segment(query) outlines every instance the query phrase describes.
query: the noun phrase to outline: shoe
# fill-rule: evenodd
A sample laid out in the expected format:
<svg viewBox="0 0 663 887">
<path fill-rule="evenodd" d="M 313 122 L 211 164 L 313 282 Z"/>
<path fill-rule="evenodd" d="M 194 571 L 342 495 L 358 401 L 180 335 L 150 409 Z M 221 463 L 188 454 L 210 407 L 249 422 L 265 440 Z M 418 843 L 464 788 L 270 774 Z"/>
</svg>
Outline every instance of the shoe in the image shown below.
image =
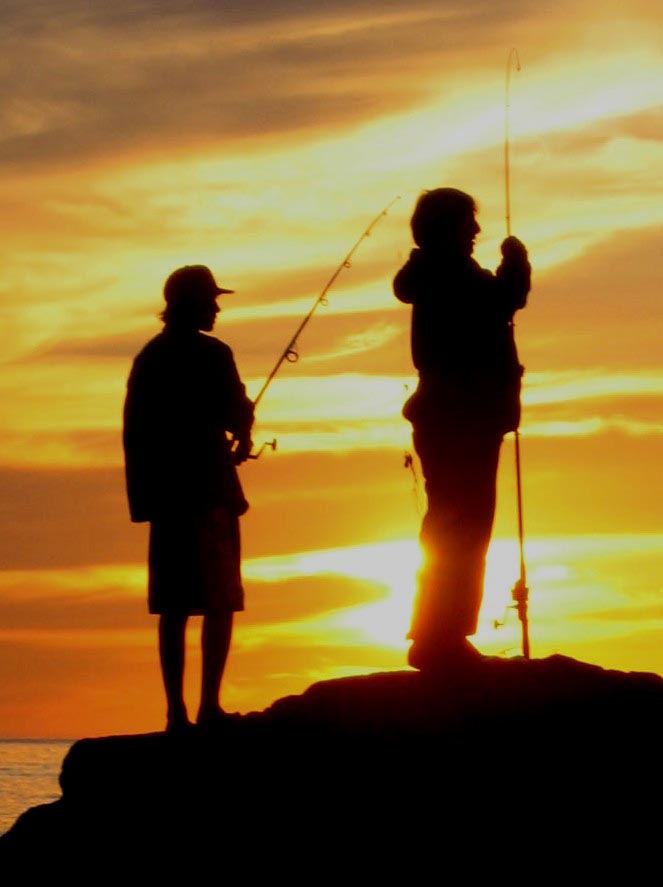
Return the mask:
<svg viewBox="0 0 663 887">
<path fill-rule="evenodd" d="M 182 717 L 168 718 L 164 732 L 170 735 L 183 735 L 189 732 L 194 726 L 186 716 Z"/>
<path fill-rule="evenodd" d="M 207 711 L 203 712 L 199 711 L 196 720 L 196 725 L 200 728 L 208 730 L 212 730 L 220 728 L 226 725 L 231 716 L 220 707 Z"/>
<path fill-rule="evenodd" d="M 471 667 L 482 659 L 482 654 L 465 637 L 451 641 L 440 642 L 436 645 L 413 642 L 408 652 L 408 665 L 422 672 L 437 673 L 452 671 L 458 669 L 464 670 Z"/>
</svg>

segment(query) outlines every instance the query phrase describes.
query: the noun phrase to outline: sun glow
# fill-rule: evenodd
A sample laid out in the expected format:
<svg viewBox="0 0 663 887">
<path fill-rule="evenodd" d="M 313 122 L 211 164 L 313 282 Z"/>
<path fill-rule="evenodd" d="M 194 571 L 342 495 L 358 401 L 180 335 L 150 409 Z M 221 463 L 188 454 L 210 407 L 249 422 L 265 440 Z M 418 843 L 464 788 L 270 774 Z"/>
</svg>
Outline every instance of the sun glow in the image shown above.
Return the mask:
<svg viewBox="0 0 663 887">
<path fill-rule="evenodd" d="M 602 614 L 622 612 L 626 625 L 630 609 L 635 613 L 639 607 L 651 608 L 658 624 L 663 626 L 663 610 L 658 603 L 658 584 L 654 572 L 660 557 L 660 536 L 605 536 L 533 538 L 525 541 L 525 554 L 530 592 L 530 634 L 536 657 L 549 654 L 563 645 L 581 645 L 593 639 L 622 636 L 629 631 L 616 619 Z M 291 637 L 334 639 L 344 646 L 371 646 L 404 653 L 408 643 L 406 637 L 415 595 L 417 572 L 421 564 L 421 552 L 417 540 L 409 539 L 248 561 L 246 575 L 274 583 L 292 577 L 332 575 L 376 583 L 384 587 L 384 597 L 372 603 L 340 607 L 309 619 L 272 628 Z M 485 653 L 520 654 L 521 630 L 510 593 L 519 577 L 519 549 L 517 539 L 494 538 L 487 554 L 483 603 L 474 644 Z M 651 565 L 652 579 L 644 579 L 630 602 L 620 590 L 621 574 L 636 557 L 644 574 L 647 563 Z"/>
<path fill-rule="evenodd" d="M 247 563 L 245 571 L 247 578 L 276 582 L 294 576 L 333 575 L 375 583 L 384 587 L 384 597 L 377 602 L 340 608 L 299 624 L 299 631 L 322 629 L 346 644 L 367 644 L 402 650 L 407 646 L 406 636 L 415 596 L 417 575 L 423 557 L 417 539 L 400 540 L 256 560 Z M 481 616 L 481 637 L 490 636 L 495 622 L 502 620 L 510 603 L 509 592 L 518 576 L 518 545 L 510 540 L 495 540 L 491 545 L 487 558 L 484 600 Z"/>
<path fill-rule="evenodd" d="M 338 575 L 378 582 L 390 587 L 404 584 L 409 576 L 418 566 L 420 555 L 417 542 L 410 540 L 397 540 L 369 545 L 353 546 L 274 557 L 256 558 L 247 561 L 243 569 L 246 578 L 267 581 L 276 581 L 292 576 Z"/>
</svg>

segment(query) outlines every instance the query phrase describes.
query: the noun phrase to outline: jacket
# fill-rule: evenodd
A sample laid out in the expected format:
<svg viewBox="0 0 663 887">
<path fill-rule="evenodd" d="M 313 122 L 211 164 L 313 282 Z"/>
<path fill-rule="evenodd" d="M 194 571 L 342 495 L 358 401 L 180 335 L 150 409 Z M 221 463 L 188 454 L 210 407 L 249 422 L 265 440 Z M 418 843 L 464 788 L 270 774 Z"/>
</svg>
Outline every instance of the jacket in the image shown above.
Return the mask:
<svg viewBox="0 0 663 887">
<path fill-rule="evenodd" d="M 432 412 L 445 414 L 450 423 L 479 423 L 503 433 L 517 427 L 520 416 L 520 382 L 523 370 L 518 358 L 513 329 L 513 315 L 525 305 L 531 284 L 531 269 L 525 249 L 514 237 L 503 244 L 504 259 L 495 274 L 483 268 L 472 258 L 450 253 L 413 249 L 408 260 L 395 276 L 393 283 L 394 294 L 402 302 L 412 305 L 411 334 L 412 360 L 419 374 L 418 390 L 404 407 L 404 415 L 411 420 L 425 420 Z"/>
<path fill-rule="evenodd" d="M 231 349 L 218 339 L 197 331 L 181 331 L 167 327 L 147 343 L 134 360 L 128 377 L 123 417 L 123 439 L 127 493 L 131 518 L 135 522 L 150 521 L 161 515 L 184 509 L 209 509 L 222 504 L 240 515 L 248 508 L 236 470 L 231 438 L 248 439 L 253 421 L 253 406 L 240 379 Z"/>
</svg>

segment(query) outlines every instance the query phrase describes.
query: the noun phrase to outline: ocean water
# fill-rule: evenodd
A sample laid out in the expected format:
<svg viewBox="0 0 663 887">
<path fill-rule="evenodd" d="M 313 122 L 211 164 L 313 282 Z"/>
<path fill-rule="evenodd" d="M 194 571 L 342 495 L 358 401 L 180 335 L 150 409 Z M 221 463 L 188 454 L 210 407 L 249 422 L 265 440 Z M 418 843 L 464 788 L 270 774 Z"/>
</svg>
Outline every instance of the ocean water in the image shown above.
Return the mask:
<svg viewBox="0 0 663 887">
<path fill-rule="evenodd" d="M 54 801 L 61 797 L 61 791 L 58 780 L 63 759 L 75 740 L 0 740 L 0 834 L 7 832 L 19 816 L 29 808 Z"/>
</svg>

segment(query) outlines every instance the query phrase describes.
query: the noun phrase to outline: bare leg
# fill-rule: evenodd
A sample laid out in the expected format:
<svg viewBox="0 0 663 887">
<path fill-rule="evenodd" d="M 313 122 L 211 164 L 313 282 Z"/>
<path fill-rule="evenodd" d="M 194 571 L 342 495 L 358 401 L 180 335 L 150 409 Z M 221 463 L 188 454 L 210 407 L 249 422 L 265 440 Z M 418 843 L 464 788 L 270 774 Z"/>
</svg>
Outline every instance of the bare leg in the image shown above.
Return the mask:
<svg viewBox="0 0 663 887">
<path fill-rule="evenodd" d="M 162 614 L 159 620 L 159 647 L 162 675 L 167 703 L 167 728 L 174 729 L 188 724 L 188 717 L 183 694 L 183 684 L 185 660 L 185 635 L 188 616 L 177 614 Z"/>
<path fill-rule="evenodd" d="M 219 720 L 223 713 L 219 701 L 221 682 L 231 643 L 233 622 L 233 612 L 209 613 L 203 617 L 203 622 L 201 635 L 202 653 L 202 680 L 200 705 L 197 718 L 198 723 Z"/>
</svg>

